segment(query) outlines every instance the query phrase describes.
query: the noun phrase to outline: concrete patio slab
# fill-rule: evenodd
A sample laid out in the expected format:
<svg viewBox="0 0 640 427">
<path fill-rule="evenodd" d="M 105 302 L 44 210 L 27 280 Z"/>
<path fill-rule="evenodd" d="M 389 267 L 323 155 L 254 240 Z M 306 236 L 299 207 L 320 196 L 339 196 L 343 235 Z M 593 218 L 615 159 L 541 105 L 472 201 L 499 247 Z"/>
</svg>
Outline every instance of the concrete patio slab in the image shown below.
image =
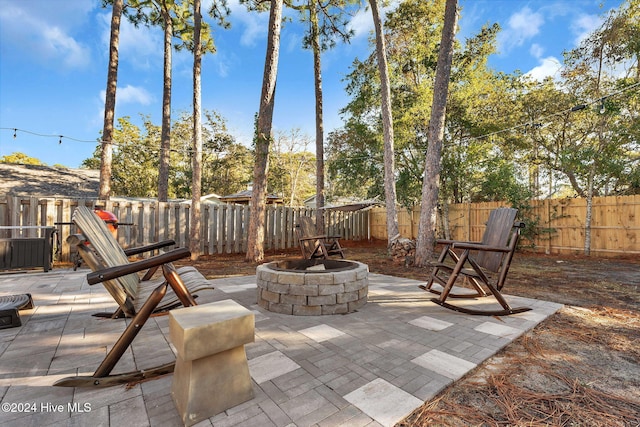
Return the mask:
<svg viewBox="0 0 640 427">
<path fill-rule="evenodd" d="M 420 406 L 423 402 L 412 395 L 382 379 L 378 378 L 350 393 L 345 396 L 345 399 L 350 402 L 383 426 L 393 426 L 399 420 L 410 414 L 415 408 Z"/>
<path fill-rule="evenodd" d="M 256 276 L 211 280 L 217 290 L 200 292 L 197 302 L 202 303 L 232 299 L 255 313 L 255 342 L 246 346 L 255 398 L 201 422 L 198 426 L 392 426 L 417 407 L 559 309 L 561 305 L 542 301 L 506 296 L 511 304 L 531 306 L 533 311 L 500 318 L 471 316 L 447 310 L 431 302 L 432 295 L 418 288 L 419 281 L 376 274 L 369 274 L 369 303 L 356 312 L 345 315 L 306 316 L 300 317 L 268 312 L 256 305 Z M 0 296 L 29 292 L 34 296 L 35 308 L 21 312 L 22 327 L 0 330 L 0 426 L 85 425 L 89 426 L 180 425 L 181 421 L 170 395 L 172 375 L 132 386 L 95 389 L 54 387 L 52 383 L 63 377 L 92 373 L 128 323 L 125 319 L 102 319 L 91 316 L 94 312 L 115 310 L 116 306 L 101 285 L 88 286 L 85 278 L 88 271 L 54 270 L 47 273 L 10 274 L 0 275 Z M 173 361 L 176 352 L 169 340 L 168 315 L 150 318 L 112 373 L 149 368 Z M 484 304 L 489 301 L 476 300 L 468 304 Z"/>
</svg>

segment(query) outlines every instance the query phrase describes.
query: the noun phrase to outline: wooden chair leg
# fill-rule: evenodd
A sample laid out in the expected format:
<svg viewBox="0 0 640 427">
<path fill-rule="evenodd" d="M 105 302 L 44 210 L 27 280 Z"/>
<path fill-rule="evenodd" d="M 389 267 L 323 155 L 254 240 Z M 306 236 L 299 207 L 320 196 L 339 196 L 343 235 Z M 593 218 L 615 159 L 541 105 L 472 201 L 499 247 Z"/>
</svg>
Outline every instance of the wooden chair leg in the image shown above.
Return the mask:
<svg viewBox="0 0 640 427">
<path fill-rule="evenodd" d="M 469 250 L 465 250 L 460 257 L 449 277 L 447 283 L 440 294 L 439 302 L 444 302 L 449 295 L 469 255 Z"/>
<path fill-rule="evenodd" d="M 126 383 L 143 378 L 149 378 L 152 371 L 158 374 L 163 374 L 172 372 L 174 363 L 169 364 L 150 370 L 129 372 L 129 373 L 112 376 L 109 375 L 120 359 L 151 315 L 155 308 L 166 294 L 168 283 L 165 282 L 154 290 L 124 331 L 92 376 L 80 376 L 64 378 L 55 382 L 54 386 L 81 387 L 85 387 L 89 386 L 98 387 L 103 387 Z"/>
<path fill-rule="evenodd" d="M 163 274 L 166 280 L 182 304 L 186 307 L 198 305 L 195 300 L 184 283 L 180 276 L 177 272 L 172 264 L 164 264 L 162 266 Z"/>
<path fill-rule="evenodd" d="M 440 267 L 436 265 L 433 268 L 430 275 L 429 280 L 426 285 L 419 285 L 419 288 L 436 294 L 440 294 L 440 291 L 434 290 L 431 288 L 438 277 L 437 275 L 440 271 Z M 448 245 L 443 248 L 437 261 L 438 265 L 444 262 L 446 258 L 447 254 L 449 250 L 449 246 Z"/>
<path fill-rule="evenodd" d="M 147 271 L 142 278 L 141 281 L 147 281 L 151 279 L 157 270 L 159 266 L 154 266 L 156 267 L 153 267 L 148 270 Z"/>
<path fill-rule="evenodd" d="M 432 288 L 435 281 L 444 288 L 447 284 L 438 274 L 442 268 L 438 265 L 433 267 L 429 279 L 426 285 L 420 285 L 417 287 L 435 294 L 439 295 L 443 292 Z M 475 290 L 475 293 L 468 293 L 458 294 L 449 292 L 448 297 L 453 298 L 467 298 L 484 297 L 488 295 L 484 290 L 481 285 L 476 279 L 471 277 L 470 279 L 470 283 Z M 456 266 L 460 265 L 460 269 L 458 271 L 458 275 L 464 264 L 465 260 L 460 264 L 460 259 L 456 252 L 451 249 L 451 246 L 447 245 L 443 249 L 437 261 L 437 264 L 443 265 L 448 255 L 456 264 Z M 472 258 L 468 257 L 469 253 L 467 253 L 466 261 L 472 262 Z"/>
</svg>

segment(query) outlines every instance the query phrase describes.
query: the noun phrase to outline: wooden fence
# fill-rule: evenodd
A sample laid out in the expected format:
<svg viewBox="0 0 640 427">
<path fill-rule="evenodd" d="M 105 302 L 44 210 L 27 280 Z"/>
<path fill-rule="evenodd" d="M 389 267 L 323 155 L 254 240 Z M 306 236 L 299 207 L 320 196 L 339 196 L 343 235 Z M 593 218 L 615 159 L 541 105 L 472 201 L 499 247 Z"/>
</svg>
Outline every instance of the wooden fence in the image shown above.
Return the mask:
<svg viewBox="0 0 640 427">
<path fill-rule="evenodd" d="M 549 254 L 584 254 L 585 234 L 586 200 L 578 198 L 567 199 L 535 200 L 530 202 L 531 208 L 530 212 L 521 212 L 521 219 L 530 226 L 534 225 L 533 242 L 523 242 L 532 243 L 535 250 Z M 598 197 L 593 199 L 591 234 L 591 254 L 595 256 L 610 257 L 614 256 L 640 254 L 640 194 L 630 196 L 620 196 Z M 480 241 L 490 211 L 506 204 L 499 202 L 454 204 L 449 206 L 449 230 L 452 239 Z M 415 239 L 417 235 L 420 211 L 419 205 L 410 212 L 403 210 L 399 211 L 398 218 L 401 236 Z M 386 209 L 376 208 L 371 211 L 371 238 L 386 239 Z M 441 225 L 439 225 L 439 235 L 443 234 Z"/>
<path fill-rule="evenodd" d="M 189 213 L 190 205 L 186 203 L 123 200 L 115 199 L 107 201 L 7 196 L 0 199 L 0 226 L 31 226 L 20 230 L 0 230 L 0 237 L 37 237 L 41 231 L 36 226 L 56 226 L 61 243 L 57 260 L 68 261 L 70 256 L 70 249 L 65 240 L 68 235 L 76 232 L 75 227 L 70 225 L 72 212 L 79 203 L 92 208 L 98 204 L 116 215 L 121 225 L 118 229 L 118 241 L 124 248 L 142 245 L 165 239 L 174 239 L 180 247 L 188 247 Z M 531 209 L 521 219 L 534 229 L 533 245 L 536 251 L 552 254 L 582 254 L 584 250 L 586 201 L 578 198 L 531 201 Z M 640 254 L 640 195 L 593 198 L 591 253 L 596 256 L 612 256 Z M 202 204 L 202 232 L 201 251 L 205 254 L 246 252 L 250 208 L 245 205 Z M 366 211 L 346 212 L 326 211 L 327 233 L 340 235 L 349 241 L 372 238 L 386 240 L 386 212 L 383 207 Z M 490 211 L 505 204 L 498 202 L 449 205 L 449 228 L 451 237 L 460 240 L 480 240 Z M 269 206 L 266 213 L 265 250 L 275 250 L 296 247 L 294 227 L 297 218 L 302 215 L 312 216 L 314 212 L 310 209 Z M 399 210 L 400 234 L 405 237 L 416 238 L 420 208 L 416 207 L 412 212 Z"/>
<path fill-rule="evenodd" d="M 70 260 L 70 249 L 65 240 L 67 236 L 76 232 L 76 227 L 70 223 L 73 210 L 80 204 L 93 208 L 97 205 L 117 216 L 119 224 L 117 236 L 119 243 L 125 248 L 143 245 L 166 239 L 173 239 L 179 247 L 189 247 L 189 203 L 145 201 L 135 201 L 115 198 L 107 201 L 83 199 L 68 199 L 7 196 L 0 199 L 0 226 L 24 226 L 19 230 L 0 230 L 0 237 L 35 237 L 39 230 L 35 226 L 56 226 L 60 242 L 57 259 L 63 261 Z M 201 206 L 202 213 L 201 250 L 202 254 L 231 253 L 246 253 L 250 208 L 245 205 L 203 204 Z M 314 216 L 315 210 L 271 205 L 266 209 L 265 249 L 284 249 L 298 246 L 295 236 L 295 224 L 299 215 Z M 344 240 L 368 239 L 369 225 L 367 212 L 349 212 L 327 211 L 325 215 L 328 233 L 342 235 Z"/>
</svg>

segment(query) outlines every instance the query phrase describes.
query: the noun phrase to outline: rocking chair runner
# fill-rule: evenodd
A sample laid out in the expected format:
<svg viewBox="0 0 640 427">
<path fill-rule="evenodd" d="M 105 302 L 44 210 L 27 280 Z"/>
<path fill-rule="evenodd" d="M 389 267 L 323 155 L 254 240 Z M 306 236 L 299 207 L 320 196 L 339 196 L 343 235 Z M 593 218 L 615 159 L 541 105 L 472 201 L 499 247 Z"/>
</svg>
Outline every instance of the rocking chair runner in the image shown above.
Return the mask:
<svg viewBox="0 0 640 427">
<path fill-rule="evenodd" d="M 505 315 L 523 312 L 531 309 L 526 307 L 511 308 L 501 292 L 504 285 L 509 268 L 516 249 L 521 229 L 525 223 L 515 221 L 518 209 L 504 208 L 499 208 L 490 213 L 489 219 L 481 242 L 468 242 L 448 240 L 438 240 L 437 243 L 445 246 L 432 270 L 428 283 L 419 288 L 441 295 L 438 299 L 433 297 L 432 301 L 446 308 L 473 315 Z M 466 298 L 485 297 L 492 294 L 501 306 L 503 310 L 482 310 L 458 306 L 446 302 L 448 298 Z M 470 293 L 453 293 L 452 289 L 461 275 L 470 284 L 474 292 Z M 497 274 L 497 279 L 492 280 L 489 276 L 488 271 Z M 443 287 L 442 291 L 432 288 L 436 282 Z M 484 288 L 488 289 L 488 294 Z"/>
<path fill-rule="evenodd" d="M 315 224 L 312 218 L 303 216 L 298 219 L 296 226 L 296 232 L 303 258 L 308 259 L 320 258 L 327 259 L 332 255 L 338 255 L 344 259 L 344 250 L 340 245 L 339 240 L 341 236 L 321 235 L 317 235 Z"/>
<path fill-rule="evenodd" d="M 102 283 L 120 307 L 112 317 L 119 317 L 125 315 L 132 318 L 125 330 L 93 375 L 62 378 L 54 384 L 58 386 L 84 387 L 89 386 L 100 387 L 116 385 L 150 378 L 172 372 L 174 362 L 154 368 L 114 375 L 109 375 L 113 369 L 149 317 L 161 307 L 163 311 L 180 304 L 187 306 L 197 305 L 191 291 L 203 289 L 213 289 L 202 275 L 194 267 L 184 267 L 177 272 L 171 262 L 190 256 L 190 252 L 185 248 L 180 248 L 136 262 L 129 262 L 124 252 L 99 218 L 87 208 L 79 207 L 74 213 L 73 220 L 83 232 L 84 237 L 72 236 L 68 240 L 75 242 L 83 259 L 93 272 L 87 275 L 87 281 L 90 285 Z M 162 267 L 163 279 L 140 281 L 138 272 L 154 270 Z M 168 301 L 164 301 L 169 288 L 173 297 Z M 91 243 L 87 245 L 83 243 L 88 239 Z M 150 245 L 155 249 L 159 245 Z"/>
</svg>

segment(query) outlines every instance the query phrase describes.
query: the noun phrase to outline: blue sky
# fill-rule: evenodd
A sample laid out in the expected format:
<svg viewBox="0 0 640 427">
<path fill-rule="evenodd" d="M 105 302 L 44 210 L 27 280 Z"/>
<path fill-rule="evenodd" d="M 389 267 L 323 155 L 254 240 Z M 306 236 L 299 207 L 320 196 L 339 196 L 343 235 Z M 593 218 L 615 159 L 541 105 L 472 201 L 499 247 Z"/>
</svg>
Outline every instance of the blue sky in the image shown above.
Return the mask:
<svg viewBox="0 0 640 427">
<path fill-rule="evenodd" d="M 0 157 L 18 151 L 39 159 L 49 165 L 60 164 L 75 168 L 93 153 L 96 141 L 102 128 L 111 11 L 100 7 L 100 0 L 0 0 L 0 153 Z M 563 50 L 572 48 L 590 31 L 600 23 L 602 12 L 621 5 L 622 0 L 458 0 L 462 9 L 458 36 L 461 40 L 474 34 L 484 24 L 497 22 L 504 28 L 499 38 L 499 53 L 490 58 L 490 67 L 509 73 L 517 69 L 538 79 L 558 72 Z M 213 29 L 218 53 L 204 57 L 202 76 L 202 108 L 218 111 L 226 120 L 229 130 L 240 143 L 251 144 L 254 117 L 259 105 L 266 41 L 268 14 L 249 13 L 235 0 L 230 0 L 232 29 L 228 30 Z M 136 28 L 122 19 L 116 117 L 129 116 L 137 123 L 140 113 L 150 116 L 154 123 L 160 125 L 162 92 L 162 32 L 158 29 Z M 300 130 L 311 138 L 314 134 L 314 99 L 312 54 L 300 48 L 303 30 L 299 24 L 288 23 L 283 27 L 273 131 Z M 365 58 L 370 50 L 368 39 L 373 27 L 370 12 L 364 10 L 352 18 L 351 25 L 356 35 L 350 44 L 338 46 L 322 56 L 325 121 L 325 134 L 342 125 L 338 111 L 348 103 L 343 80 L 354 58 Z M 173 60 L 173 114 L 191 110 L 192 76 L 192 56 L 186 53 L 175 53 Z"/>
</svg>

